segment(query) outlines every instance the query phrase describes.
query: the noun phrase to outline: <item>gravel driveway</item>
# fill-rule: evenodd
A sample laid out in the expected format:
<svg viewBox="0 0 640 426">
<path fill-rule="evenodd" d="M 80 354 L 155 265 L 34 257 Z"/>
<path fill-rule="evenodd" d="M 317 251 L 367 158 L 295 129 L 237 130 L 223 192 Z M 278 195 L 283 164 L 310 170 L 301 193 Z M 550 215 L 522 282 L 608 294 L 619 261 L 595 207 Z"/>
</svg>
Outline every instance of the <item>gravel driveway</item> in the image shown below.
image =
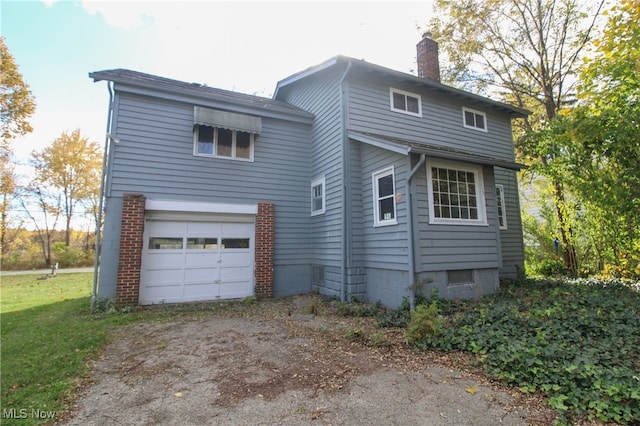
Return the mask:
<svg viewBox="0 0 640 426">
<path fill-rule="evenodd" d="M 194 425 L 213 424 L 236 425 L 441 425 L 550 424 L 554 415 L 540 398 L 523 396 L 520 392 L 493 384 L 474 370 L 460 354 L 417 354 L 403 341 L 402 330 L 376 329 L 370 318 L 346 318 L 336 315 L 315 295 L 260 302 L 252 307 L 234 309 L 226 314 L 208 313 L 162 322 L 158 321 L 124 327 L 95 364 L 92 383 L 85 388 L 76 408 L 66 425 L 124 424 L 129 425 Z"/>
</svg>

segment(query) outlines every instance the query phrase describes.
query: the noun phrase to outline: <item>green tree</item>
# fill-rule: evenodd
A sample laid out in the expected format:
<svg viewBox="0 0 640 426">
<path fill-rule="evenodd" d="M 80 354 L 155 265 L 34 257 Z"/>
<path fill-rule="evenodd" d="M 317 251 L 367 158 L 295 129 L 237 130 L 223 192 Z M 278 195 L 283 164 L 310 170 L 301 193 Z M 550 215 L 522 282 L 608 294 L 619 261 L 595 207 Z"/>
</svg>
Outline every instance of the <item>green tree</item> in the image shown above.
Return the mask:
<svg viewBox="0 0 640 426">
<path fill-rule="evenodd" d="M 71 223 L 76 211 L 77 204 L 92 198 L 99 189 L 100 181 L 101 154 L 99 144 L 91 141 L 87 138 L 82 136 L 80 130 L 77 129 L 70 134 L 65 132 L 50 145 L 39 152 L 33 152 L 31 161 L 36 171 L 35 186 L 41 187 L 45 184 L 60 191 L 62 208 L 66 223 L 65 245 L 69 246 L 70 242 Z"/>
<path fill-rule="evenodd" d="M 0 249 L 4 255 L 8 251 L 12 237 L 8 236 L 10 217 L 10 205 L 16 196 L 18 188 L 14 170 L 10 140 L 18 136 L 24 135 L 32 131 L 28 120 L 35 110 L 35 101 L 16 64 L 13 57 L 5 43 L 4 38 L 0 37 L 0 130 L 1 136 L 0 151 Z"/>
<path fill-rule="evenodd" d="M 18 136 L 24 135 L 32 131 L 31 127 L 28 120 L 35 110 L 35 100 L 28 86 L 24 81 L 14 60 L 14 59 L 6 45 L 3 37 L 0 37 L 0 70 L 1 74 L 0 91 L 0 131 L 2 138 L 2 149 L 9 149 L 8 145 L 8 141 Z"/>
<path fill-rule="evenodd" d="M 532 115 L 524 119 L 517 131 L 517 152 L 521 161 L 535 165 L 534 171 L 549 177 L 553 185 L 556 213 L 565 256 L 565 264 L 570 271 L 576 272 L 577 264 L 569 215 L 570 205 L 567 201 L 565 182 L 550 166 L 562 154 L 551 144 L 545 152 L 528 143 L 532 139 L 522 137 L 525 133 L 537 130 L 554 118 L 559 110 L 573 101 L 575 75 L 604 1 L 600 0 L 591 4 L 574 0 L 436 0 L 435 6 L 436 16 L 429 25 L 450 66 L 444 74 L 444 80 L 479 93 L 501 94 L 505 100 L 532 111 Z"/>
<path fill-rule="evenodd" d="M 591 224 L 590 240 L 601 266 L 606 263 L 614 275 L 640 275 L 640 150 L 640 9 L 634 0 L 623 0 L 610 11 L 608 25 L 595 45 L 595 54 L 587 61 L 580 75 L 577 95 L 578 103 L 575 107 L 562 111 L 545 131 L 540 133 L 534 140 L 541 145 L 553 144 L 564 154 L 557 161 L 571 183 L 573 191 L 581 203 L 585 221 Z"/>
</svg>

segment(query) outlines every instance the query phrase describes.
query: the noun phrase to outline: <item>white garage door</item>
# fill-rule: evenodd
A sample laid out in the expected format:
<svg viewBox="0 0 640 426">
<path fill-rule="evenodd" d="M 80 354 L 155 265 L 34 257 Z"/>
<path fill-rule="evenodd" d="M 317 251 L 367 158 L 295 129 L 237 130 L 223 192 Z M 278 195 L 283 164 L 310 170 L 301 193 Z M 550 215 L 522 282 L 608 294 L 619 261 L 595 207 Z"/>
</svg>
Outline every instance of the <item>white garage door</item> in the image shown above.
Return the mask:
<svg viewBox="0 0 640 426">
<path fill-rule="evenodd" d="M 241 298 L 253 295 L 253 285 L 254 239 L 255 227 L 253 223 L 211 222 L 180 220 L 155 220 L 145 222 L 144 243 L 141 273 L 140 304 L 169 303 Z"/>
</svg>

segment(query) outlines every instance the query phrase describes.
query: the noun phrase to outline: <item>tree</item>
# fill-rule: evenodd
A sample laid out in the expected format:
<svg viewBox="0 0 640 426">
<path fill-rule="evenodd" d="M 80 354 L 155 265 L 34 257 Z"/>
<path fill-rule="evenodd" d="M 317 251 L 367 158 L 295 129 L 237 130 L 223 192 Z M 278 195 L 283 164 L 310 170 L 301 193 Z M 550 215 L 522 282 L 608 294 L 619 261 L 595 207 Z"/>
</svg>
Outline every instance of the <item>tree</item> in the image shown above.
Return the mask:
<svg viewBox="0 0 640 426">
<path fill-rule="evenodd" d="M 11 252 L 13 241 L 17 238 L 20 231 L 20 227 L 21 223 L 16 225 L 10 216 L 10 206 L 14 200 L 18 197 L 18 187 L 14 164 L 11 161 L 11 157 L 8 153 L 7 155 L 0 155 L 0 252 L 4 258 L 5 253 Z"/>
<path fill-rule="evenodd" d="M 9 150 L 8 141 L 18 136 L 25 135 L 33 130 L 28 121 L 28 120 L 35 110 L 35 100 L 28 86 L 24 81 L 12 56 L 5 43 L 4 38 L 0 37 L 0 70 L 1 74 L 0 93 L 0 131 L 2 138 L 2 150 Z"/>
<path fill-rule="evenodd" d="M 99 144 L 91 142 L 87 138 L 82 136 L 80 130 L 77 129 L 70 134 L 65 132 L 50 145 L 39 152 L 33 152 L 31 161 L 36 171 L 35 186 L 41 186 L 45 184 L 60 191 L 63 214 L 66 220 L 66 229 L 65 244 L 69 247 L 71 223 L 76 211 L 76 205 L 80 202 L 92 198 L 99 189 L 100 181 L 101 154 Z"/>
<path fill-rule="evenodd" d="M 574 107 L 560 112 L 547 129 L 535 138 L 540 146 L 554 144 L 563 154 L 556 162 L 571 183 L 572 190 L 582 205 L 583 219 L 592 224 L 591 241 L 601 264 L 607 265 L 614 275 L 640 275 L 640 178 L 640 54 L 640 8 L 631 0 L 623 0 L 611 10 L 607 27 L 597 42 L 594 56 L 587 60 L 581 73 L 577 94 L 578 104 Z"/>
<path fill-rule="evenodd" d="M 61 200 L 60 194 L 49 191 L 46 186 L 39 186 L 37 182 L 33 182 L 26 190 L 30 197 L 22 197 L 20 200 L 22 206 L 32 220 L 37 233 L 43 257 L 44 263 L 48 266 L 52 264 L 52 251 L 53 237 L 57 223 L 61 213 Z M 36 218 L 27 204 L 28 198 L 34 198 L 41 214 L 41 218 Z"/>
<path fill-rule="evenodd" d="M 35 110 L 35 102 L 28 86 L 24 81 L 12 56 L 4 42 L 4 38 L 0 37 L 0 131 L 1 135 L 0 150 L 0 249 L 4 255 L 12 238 L 8 235 L 10 206 L 12 201 L 16 196 L 17 186 L 12 159 L 12 152 L 9 140 L 32 131 L 28 120 Z"/>
<path fill-rule="evenodd" d="M 444 76 L 445 81 L 454 82 L 470 90 L 482 93 L 499 93 L 508 101 L 520 107 L 532 110 L 533 114 L 522 121 L 516 148 L 521 161 L 534 165 L 534 172 L 549 174 L 554 190 L 556 212 L 565 255 L 565 266 L 575 274 L 577 267 L 576 255 L 568 213 L 570 208 L 567 200 L 565 182 L 549 172 L 549 165 L 562 155 L 552 143 L 545 152 L 530 144 L 531 138 L 522 137 L 525 133 L 537 130 L 554 118 L 559 110 L 572 102 L 575 89 L 574 81 L 582 53 L 588 45 L 591 34 L 604 3 L 600 0 L 591 6 L 572 0 L 435 0 L 436 18 L 431 20 L 430 27 L 451 66 Z"/>
</svg>

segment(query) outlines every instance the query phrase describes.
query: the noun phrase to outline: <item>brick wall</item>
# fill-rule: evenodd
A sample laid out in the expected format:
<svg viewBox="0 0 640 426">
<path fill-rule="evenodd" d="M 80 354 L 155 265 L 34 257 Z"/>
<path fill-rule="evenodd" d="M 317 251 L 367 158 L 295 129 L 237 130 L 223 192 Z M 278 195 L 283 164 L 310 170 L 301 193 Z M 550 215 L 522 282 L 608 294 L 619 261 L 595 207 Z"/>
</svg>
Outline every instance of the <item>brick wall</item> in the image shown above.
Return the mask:
<svg viewBox="0 0 640 426">
<path fill-rule="evenodd" d="M 274 220 L 275 222 L 274 205 L 272 202 L 259 202 L 255 228 L 256 235 L 255 242 L 255 294 L 257 298 L 267 298 L 272 297 L 273 293 L 274 271 Z"/>
<path fill-rule="evenodd" d="M 139 300 L 140 278 L 142 251 L 144 225 L 145 203 L 145 197 L 141 194 L 124 194 L 123 199 L 121 232 L 116 289 L 116 304 L 121 305 L 137 305 Z"/>
</svg>

